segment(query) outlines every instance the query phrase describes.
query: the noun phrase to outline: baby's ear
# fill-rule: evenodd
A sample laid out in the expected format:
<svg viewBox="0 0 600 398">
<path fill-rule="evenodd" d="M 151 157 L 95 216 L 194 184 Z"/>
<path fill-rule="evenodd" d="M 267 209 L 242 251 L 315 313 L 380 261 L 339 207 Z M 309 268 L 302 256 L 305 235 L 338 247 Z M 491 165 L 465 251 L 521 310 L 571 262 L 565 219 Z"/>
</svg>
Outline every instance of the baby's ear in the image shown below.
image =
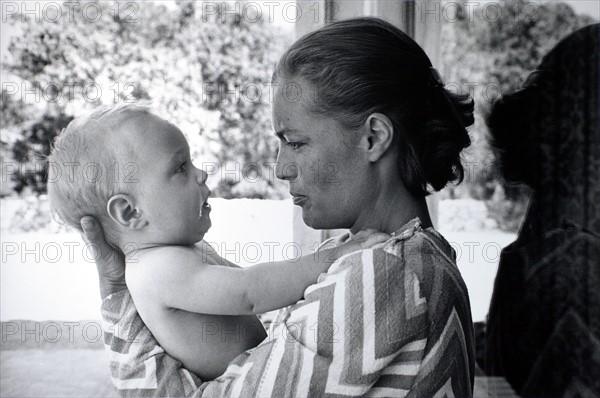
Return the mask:
<svg viewBox="0 0 600 398">
<path fill-rule="evenodd" d="M 118 224 L 128 229 L 141 229 L 147 225 L 147 221 L 142 216 L 136 209 L 133 200 L 130 196 L 123 194 L 119 194 L 111 197 L 107 204 L 107 210 L 110 218 Z"/>
</svg>

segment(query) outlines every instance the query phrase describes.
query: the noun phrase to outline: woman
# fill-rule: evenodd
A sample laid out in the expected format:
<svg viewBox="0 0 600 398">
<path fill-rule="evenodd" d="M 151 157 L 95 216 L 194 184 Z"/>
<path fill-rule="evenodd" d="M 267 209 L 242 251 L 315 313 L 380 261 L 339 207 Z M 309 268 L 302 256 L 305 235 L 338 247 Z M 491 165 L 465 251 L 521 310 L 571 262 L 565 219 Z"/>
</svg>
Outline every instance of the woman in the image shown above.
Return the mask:
<svg viewBox="0 0 600 398">
<path fill-rule="evenodd" d="M 113 380 L 123 395 L 290 396 L 357 395 L 408 395 L 421 397 L 447 394 L 464 397 L 472 395 L 474 362 L 472 325 L 468 295 L 448 243 L 432 227 L 424 196 L 464 177 L 459 153 L 471 143 L 466 128 L 473 123 L 472 100 L 448 93 L 424 51 L 411 39 L 389 23 L 377 19 L 363 18 L 337 22 L 302 37 L 282 56 L 273 78 L 277 88 L 273 110 L 274 129 L 281 142 L 276 177 L 289 181 L 294 203 L 302 207 L 304 222 L 314 228 L 348 228 L 352 234 L 369 227 L 394 235 L 381 249 L 367 250 L 344 257 L 305 292 L 305 299 L 282 311 L 267 339 L 257 347 L 237 357 L 219 379 L 202 384 L 161 349 L 142 324 L 124 286 L 122 261 L 110 255 L 98 227 L 92 230 L 83 222 L 88 240 L 97 244 L 104 255 L 98 262 L 106 328 L 105 342 L 110 346 Z M 334 246 L 351 237 L 347 234 L 326 243 Z"/>
<path fill-rule="evenodd" d="M 502 174 L 506 179 L 525 184 L 532 189 L 532 198 L 517 240 L 502 251 L 489 315 L 486 360 L 487 374 L 504 376 L 519 395 L 539 397 L 600 396 L 600 266 L 600 138 L 599 71 L 600 25 L 595 24 L 582 29 L 568 36 L 546 55 L 537 70 L 530 75 L 522 90 L 505 96 L 493 106 L 488 122 L 494 143 L 498 151 Z"/>
</svg>

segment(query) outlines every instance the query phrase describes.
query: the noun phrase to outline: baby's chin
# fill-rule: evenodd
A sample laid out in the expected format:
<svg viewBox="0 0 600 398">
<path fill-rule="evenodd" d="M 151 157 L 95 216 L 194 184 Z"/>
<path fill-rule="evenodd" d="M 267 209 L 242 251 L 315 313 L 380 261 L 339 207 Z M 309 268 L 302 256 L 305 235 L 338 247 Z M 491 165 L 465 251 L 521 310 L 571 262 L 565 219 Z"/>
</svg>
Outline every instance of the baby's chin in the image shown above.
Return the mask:
<svg viewBox="0 0 600 398">
<path fill-rule="evenodd" d="M 147 245 L 151 247 L 162 246 L 193 246 L 200 242 L 204 239 L 205 233 L 197 233 L 192 236 L 184 236 L 178 237 L 170 236 L 156 237 L 153 239 L 148 239 L 148 244 L 141 244 L 142 247 Z"/>
<path fill-rule="evenodd" d="M 172 245 L 189 246 L 193 246 L 200 242 L 204 239 L 205 234 L 203 233 L 204 234 L 193 235 L 195 236 L 184 239 L 175 240 L 171 242 L 166 242 L 165 245 Z"/>
</svg>

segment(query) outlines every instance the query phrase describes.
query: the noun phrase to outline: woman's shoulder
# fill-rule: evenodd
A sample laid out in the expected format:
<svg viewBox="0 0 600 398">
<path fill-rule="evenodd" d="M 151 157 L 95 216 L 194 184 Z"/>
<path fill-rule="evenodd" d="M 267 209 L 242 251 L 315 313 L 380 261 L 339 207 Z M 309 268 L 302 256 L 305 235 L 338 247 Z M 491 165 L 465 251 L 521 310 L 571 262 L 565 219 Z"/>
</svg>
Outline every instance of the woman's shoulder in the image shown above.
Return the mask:
<svg viewBox="0 0 600 398">
<path fill-rule="evenodd" d="M 472 344 L 472 321 L 469 296 L 467 288 L 456 263 L 456 255 L 449 242 L 438 232 L 432 228 L 423 228 L 417 219 L 412 225 L 394 236 L 379 250 L 392 255 L 395 262 L 393 268 L 386 264 L 389 274 L 401 283 L 407 297 L 407 293 L 426 304 L 430 327 L 429 336 L 433 342 L 443 338 L 444 330 L 448 327 L 461 329 L 461 333 L 467 340 L 468 344 Z"/>
<path fill-rule="evenodd" d="M 400 261 L 409 262 L 417 262 L 425 260 L 429 260 L 439 266 L 444 265 L 456 268 L 456 255 L 454 250 L 444 237 L 433 228 L 423 228 L 419 219 L 415 219 L 410 222 L 392 234 L 392 238 L 387 241 L 379 249 L 386 251 L 398 257 Z"/>
<path fill-rule="evenodd" d="M 374 263 L 384 262 L 396 264 L 400 268 L 408 267 L 449 268 L 458 272 L 455 251 L 442 235 L 432 228 L 423 228 L 420 220 L 415 218 L 393 232 L 391 238 L 368 249 L 364 249 L 340 258 L 341 262 L 347 262 L 356 257 L 361 257 L 371 252 Z M 329 239 L 321 244 L 320 249 L 332 248 L 344 243 L 349 237 L 348 233 L 340 236 Z"/>
<path fill-rule="evenodd" d="M 407 276 L 418 282 L 421 295 L 426 298 L 436 295 L 442 294 L 448 299 L 454 298 L 460 301 L 468 301 L 467 289 L 456 263 L 456 255 L 454 250 L 445 238 L 433 228 L 423 228 L 419 220 L 416 219 L 396 232 L 386 243 L 375 248 L 374 258 L 379 258 L 389 264 L 387 268 Z M 377 255 L 377 252 L 385 253 L 385 257 Z M 393 268 L 388 267 L 390 262 L 394 263 Z"/>
</svg>

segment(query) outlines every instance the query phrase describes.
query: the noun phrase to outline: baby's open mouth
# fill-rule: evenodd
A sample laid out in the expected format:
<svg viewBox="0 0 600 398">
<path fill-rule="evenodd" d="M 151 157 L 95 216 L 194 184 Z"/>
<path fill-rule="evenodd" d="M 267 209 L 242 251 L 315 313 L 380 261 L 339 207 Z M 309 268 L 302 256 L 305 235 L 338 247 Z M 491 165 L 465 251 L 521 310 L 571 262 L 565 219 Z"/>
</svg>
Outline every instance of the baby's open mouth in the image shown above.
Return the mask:
<svg viewBox="0 0 600 398">
<path fill-rule="evenodd" d="M 202 216 L 205 210 L 209 210 L 210 212 L 211 206 L 208 202 L 208 200 L 206 200 L 202 205 L 200 211 L 200 216 Z"/>
</svg>

